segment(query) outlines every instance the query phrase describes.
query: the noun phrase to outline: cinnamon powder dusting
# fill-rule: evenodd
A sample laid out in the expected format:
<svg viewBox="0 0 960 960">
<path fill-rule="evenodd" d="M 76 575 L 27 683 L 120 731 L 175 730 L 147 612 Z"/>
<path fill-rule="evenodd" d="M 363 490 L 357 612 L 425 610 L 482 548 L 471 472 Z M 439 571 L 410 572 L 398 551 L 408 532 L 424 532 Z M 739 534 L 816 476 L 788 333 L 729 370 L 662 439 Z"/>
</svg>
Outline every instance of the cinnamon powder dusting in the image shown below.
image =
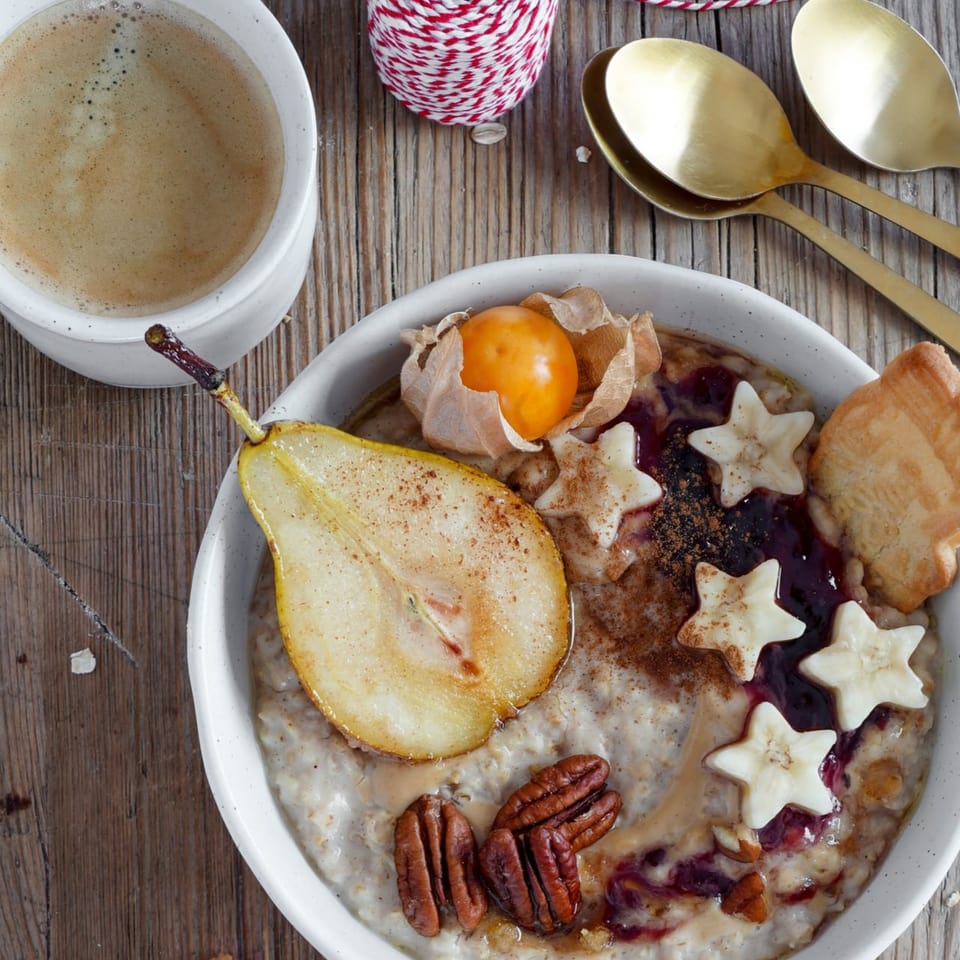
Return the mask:
<svg viewBox="0 0 960 960">
<path fill-rule="evenodd" d="M 695 605 L 685 584 L 679 585 L 661 572 L 646 552 L 631 566 L 617 583 L 578 585 L 575 589 L 578 599 L 578 637 L 581 642 L 597 645 L 625 671 L 647 677 L 660 693 L 679 689 L 688 694 L 695 694 L 707 688 L 714 688 L 727 697 L 735 688 L 737 682 L 716 652 L 690 649 L 679 644 L 676 635 L 680 627 L 693 611 Z M 580 629 L 588 617 L 595 630 Z"/>
<path fill-rule="evenodd" d="M 738 683 L 719 653 L 682 646 L 676 638 L 679 628 L 698 608 L 694 568 L 703 559 L 731 573 L 745 572 L 752 563 L 762 534 L 741 521 L 738 512 L 725 509 L 719 504 L 705 464 L 686 442 L 689 425 L 666 429 L 657 465 L 650 470 L 664 489 L 663 500 L 653 508 L 643 533 L 637 542 L 635 561 L 617 582 L 577 587 L 587 611 L 602 628 L 612 646 L 610 652 L 624 668 L 644 675 L 660 690 L 679 689 L 691 695 L 709 688 L 729 697 Z M 642 418 L 642 409 L 633 414 Z"/>
</svg>

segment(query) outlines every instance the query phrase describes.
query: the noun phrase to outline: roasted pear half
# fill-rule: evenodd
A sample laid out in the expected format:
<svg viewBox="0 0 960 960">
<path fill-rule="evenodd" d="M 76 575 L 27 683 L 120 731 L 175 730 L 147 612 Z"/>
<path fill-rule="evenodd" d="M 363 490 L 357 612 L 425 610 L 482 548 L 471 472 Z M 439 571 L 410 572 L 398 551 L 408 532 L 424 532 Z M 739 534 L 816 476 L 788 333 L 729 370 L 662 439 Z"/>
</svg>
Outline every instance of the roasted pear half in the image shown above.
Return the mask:
<svg viewBox="0 0 960 960">
<path fill-rule="evenodd" d="M 464 752 L 485 741 L 494 729 L 549 686 L 567 654 L 571 630 L 568 592 L 561 557 L 539 514 L 507 487 L 477 469 L 435 454 L 364 440 L 323 424 L 297 422 L 257 423 L 240 404 L 220 373 L 193 355 L 164 327 L 151 327 L 146 342 L 192 374 L 230 412 L 248 435 L 238 458 L 239 480 L 247 503 L 266 536 L 274 563 L 278 616 L 285 646 L 304 688 L 327 718 L 356 744 L 410 760 L 436 759 Z"/>
</svg>

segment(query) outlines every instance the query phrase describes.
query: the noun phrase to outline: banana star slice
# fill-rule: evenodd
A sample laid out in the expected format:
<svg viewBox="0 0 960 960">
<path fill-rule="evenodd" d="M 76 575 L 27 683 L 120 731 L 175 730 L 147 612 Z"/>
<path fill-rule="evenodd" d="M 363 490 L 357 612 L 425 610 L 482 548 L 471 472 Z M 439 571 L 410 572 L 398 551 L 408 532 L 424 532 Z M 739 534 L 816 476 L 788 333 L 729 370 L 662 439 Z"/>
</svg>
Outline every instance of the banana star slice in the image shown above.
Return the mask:
<svg viewBox="0 0 960 960">
<path fill-rule="evenodd" d="M 919 677 L 909 667 L 909 659 L 926 632 L 922 626 L 907 626 L 886 630 L 877 627 L 862 607 L 854 601 L 848 601 L 839 607 L 834 617 L 830 645 L 801 661 L 798 666 L 801 673 L 834 692 L 839 723 L 844 731 L 854 730 L 862 724 L 877 705 L 886 704 L 910 708 L 923 708 L 928 702 Z"/>
<path fill-rule="evenodd" d="M 563 434 L 549 441 L 560 470 L 556 480 L 543 492 L 534 505 L 537 511 L 548 517 L 581 516 L 601 545 L 607 549 L 615 541 L 623 514 L 652 505 L 661 499 L 663 491 L 659 484 L 636 466 L 636 436 L 634 428 L 628 422 L 622 422 L 604 432 L 594 443 L 586 443 L 569 434 Z"/>
<path fill-rule="evenodd" d="M 807 624 L 782 609 L 776 602 L 780 575 L 780 563 L 770 558 L 742 577 L 732 577 L 708 562 L 697 563 L 695 575 L 700 604 L 696 613 L 685 622 L 678 633 L 678 640 L 685 645 L 696 648 L 717 650 L 722 654 L 733 672 L 743 682 L 753 679 L 762 649 L 769 644 L 795 639 L 804 633 Z"/>
<path fill-rule="evenodd" d="M 762 701 L 751 713 L 746 738 L 708 754 L 704 762 L 712 770 L 738 782 L 741 786 L 741 811 L 743 822 L 752 829 L 761 829 L 788 804 L 816 815 L 827 815 L 834 809 L 835 797 L 820 778 L 820 767 L 836 741 L 836 734 L 834 730 L 795 731 L 772 703 Z"/>
<path fill-rule="evenodd" d="M 723 506 L 732 507 L 754 490 L 761 488 L 790 495 L 799 495 L 805 488 L 803 475 L 794 460 L 795 451 L 811 429 L 815 418 L 811 410 L 771 415 L 752 386 L 746 381 L 741 381 L 735 390 L 729 420 L 719 426 L 700 429 L 690 433 L 688 443 L 719 466 L 722 474 L 720 499 Z"/>
</svg>

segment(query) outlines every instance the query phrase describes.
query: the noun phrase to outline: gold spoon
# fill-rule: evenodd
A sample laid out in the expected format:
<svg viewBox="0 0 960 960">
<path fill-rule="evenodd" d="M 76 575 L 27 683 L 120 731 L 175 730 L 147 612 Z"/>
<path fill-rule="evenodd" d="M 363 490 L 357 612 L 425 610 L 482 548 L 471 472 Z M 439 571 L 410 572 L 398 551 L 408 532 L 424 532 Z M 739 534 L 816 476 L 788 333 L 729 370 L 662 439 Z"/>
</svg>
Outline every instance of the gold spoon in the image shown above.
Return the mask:
<svg viewBox="0 0 960 960">
<path fill-rule="evenodd" d="M 668 38 L 646 38 L 623 45 L 611 59 L 606 74 L 606 93 L 614 116 L 635 147 L 658 171 L 697 195 L 729 200 L 749 198 L 789 183 L 811 183 L 848 198 L 960 258 L 960 227 L 950 224 L 845 175 L 831 170 L 806 156 L 795 141 L 787 117 L 772 91 L 757 75 L 730 58 L 701 44 Z"/>
<path fill-rule="evenodd" d="M 660 173 L 638 153 L 618 125 L 606 97 L 606 70 L 617 49 L 611 48 L 596 54 L 586 66 L 581 82 L 581 100 L 585 115 L 597 145 L 619 177 L 630 187 L 660 209 L 681 217 L 700 220 L 717 220 L 740 215 L 761 214 L 792 227 L 893 303 L 920 325 L 953 349 L 960 351 L 960 315 L 871 256 L 772 191 L 747 200 L 725 201 L 701 197 L 685 190 Z"/>
<path fill-rule="evenodd" d="M 960 105 L 950 74 L 936 50 L 910 25 L 891 12 L 865 0 L 809 0 L 798 12 L 792 31 L 793 56 L 805 94 L 815 112 L 836 140 L 865 162 L 890 170 L 905 172 L 940 166 L 960 166 Z"/>
</svg>

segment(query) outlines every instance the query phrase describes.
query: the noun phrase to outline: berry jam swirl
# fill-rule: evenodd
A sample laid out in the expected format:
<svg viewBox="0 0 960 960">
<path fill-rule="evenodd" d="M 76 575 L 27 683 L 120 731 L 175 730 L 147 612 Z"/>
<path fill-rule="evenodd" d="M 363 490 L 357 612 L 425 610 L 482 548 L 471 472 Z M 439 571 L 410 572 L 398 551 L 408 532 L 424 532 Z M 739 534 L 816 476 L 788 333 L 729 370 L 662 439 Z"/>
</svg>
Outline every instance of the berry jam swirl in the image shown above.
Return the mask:
<svg viewBox="0 0 960 960">
<path fill-rule="evenodd" d="M 828 786 L 842 797 L 846 765 L 852 756 L 861 732 L 841 734 L 831 694 L 800 674 L 796 664 L 829 642 L 830 623 L 838 606 L 852 597 L 840 586 L 844 557 L 820 536 L 809 512 L 807 495 L 790 496 L 757 489 L 731 508 L 722 506 L 706 459 L 686 442 L 691 431 L 720 423 L 728 417 L 739 376 L 720 362 L 707 363 L 672 381 L 661 371 L 653 376 L 654 391 L 634 400 L 619 418 L 633 424 L 637 434 L 637 465 L 661 483 L 665 496 L 653 510 L 644 534 L 664 573 L 683 584 L 690 616 L 698 605 L 694 574 L 697 563 L 707 561 L 732 576 L 743 576 L 766 560 L 775 559 L 781 564 L 778 605 L 807 625 L 801 637 L 764 647 L 754 678 L 743 685 L 749 703 L 771 702 L 797 731 L 836 729 L 839 738 L 820 771 Z M 682 925 L 708 901 L 721 902 L 735 884 L 739 865 L 716 849 L 677 860 L 663 847 L 633 853 L 619 861 L 607 879 L 605 923 L 616 939 L 658 941 Z M 816 816 L 788 805 L 756 834 L 762 851 L 787 853 L 822 841 L 834 815 Z M 813 897 L 817 886 L 810 880 L 784 897 L 793 903 Z M 878 708 L 869 722 L 883 723 L 884 710 Z"/>
</svg>

